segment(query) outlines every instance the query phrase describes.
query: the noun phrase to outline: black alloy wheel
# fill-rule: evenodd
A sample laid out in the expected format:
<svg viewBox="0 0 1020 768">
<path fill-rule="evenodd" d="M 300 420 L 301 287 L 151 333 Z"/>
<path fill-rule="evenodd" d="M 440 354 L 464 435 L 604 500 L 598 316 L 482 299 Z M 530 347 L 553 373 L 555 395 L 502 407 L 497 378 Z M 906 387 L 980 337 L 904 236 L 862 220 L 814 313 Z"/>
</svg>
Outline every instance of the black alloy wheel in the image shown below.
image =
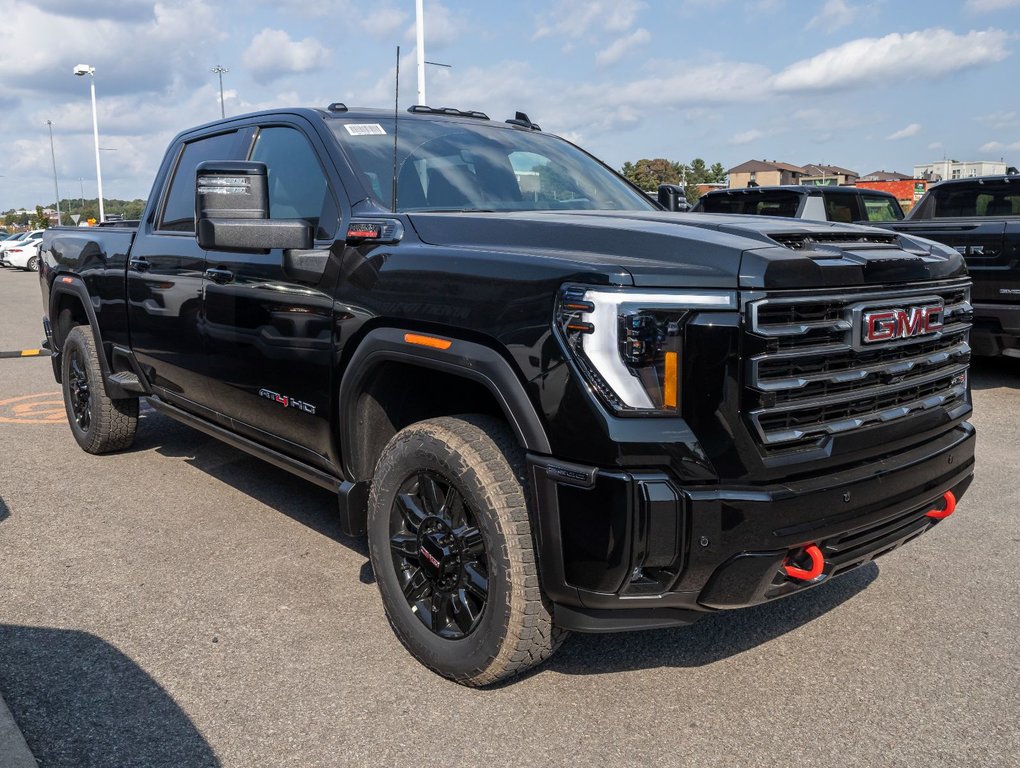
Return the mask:
<svg viewBox="0 0 1020 768">
<path fill-rule="evenodd" d="M 103 372 L 94 336 L 89 326 L 74 326 L 67 334 L 60 351 L 61 381 L 66 413 L 73 437 L 82 449 L 91 454 L 100 454 L 128 448 L 134 440 L 139 416 L 139 399 L 135 397 L 113 399 L 107 394 L 103 378 Z"/>
<path fill-rule="evenodd" d="M 418 471 L 402 484 L 393 503 L 390 516 L 390 544 L 398 583 L 411 610 L 426 628 L 440 637 L 453 640 L 464 638 L 478 626 L 488 599 L 488 568 L 485 541 L 474 514 L 453 481 L 435 472 Z"/>
<path fill-rule="evenodd" d="M 92 416 L 91 397 L 87 364 L 84 359 L 80 348 L 75 348 L 70 351 L 69 358 L 69 374 L 70 405 L 73 417 L 76 423 L 84 432 L 88 432 L 92 423 Z"/>
</svg>

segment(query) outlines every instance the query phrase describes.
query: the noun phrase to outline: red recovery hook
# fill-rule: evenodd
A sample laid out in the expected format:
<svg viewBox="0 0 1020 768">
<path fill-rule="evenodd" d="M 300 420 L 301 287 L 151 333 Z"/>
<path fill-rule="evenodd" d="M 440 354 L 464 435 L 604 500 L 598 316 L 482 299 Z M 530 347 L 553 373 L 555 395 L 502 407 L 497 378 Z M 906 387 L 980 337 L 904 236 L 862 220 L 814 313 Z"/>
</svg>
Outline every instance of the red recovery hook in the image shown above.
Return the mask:
<svg viewBox="0 0 1020 768">
<path fill-rule="evenodd" d="M 824 558 L 822 553 L 817 545 L 813 544 L 805 547 L 804 551 L 811 560 L 811 569 L 806 569 L 788 564 L 784 565 L 784 569 L 787 575 L 791 578 L 804 581 L 811 581 L 819 577 L 822 573 L 824 566 Z"/>
<path fill-rule="evenodd" d="M 955 496 L 951 491 L 947 491 L 943 496 L 945 503 L 945 508 L 941 510 L 937 509 L 933 509 L 927 512 L 926 516 L 935 520 L 941 520 L 954 513 L 956 506 L 956 500 Z"/>
</svg>

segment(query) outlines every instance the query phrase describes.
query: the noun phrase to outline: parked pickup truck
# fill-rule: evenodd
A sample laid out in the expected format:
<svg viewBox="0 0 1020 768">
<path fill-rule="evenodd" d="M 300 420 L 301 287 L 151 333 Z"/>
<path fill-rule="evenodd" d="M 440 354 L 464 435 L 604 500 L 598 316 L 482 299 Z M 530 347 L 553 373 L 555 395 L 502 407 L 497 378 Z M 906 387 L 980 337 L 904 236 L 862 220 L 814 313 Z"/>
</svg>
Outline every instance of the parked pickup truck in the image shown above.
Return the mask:
<svg viewBox="0 0 1020 768">
<path fill-rule="evenodd" d="M 778 216 L 821 221 L 869 223 L 896 221 L 905 218 L 897 198 L 888 192 L 844 186 L 784 185 L 780 186 L 754 187 L 714 190 L 701 197 L 694 208 L 694 212 Z"/>
<path fill-rule="evenodd" d="M 1020 175 L 976 177 L 943 181 L 931 187 L 902 222 L 887 224 L 892 230 L 935 240 L 953 247 L 963 254 L 973 281 L 974 324 L 971 343 L 975 354 L 986 356 L 1003 355 L 1020 359 Z"/>
<path fill-rule="evenodd" d="M 975 442 L 968 377 L 971 288 L 960 253 L 939 244 L 881 230 L 836 224 L 667 212 L 616 173 L 567 141 L 542 132 L 523 114 L 501 124 L 477 112 L 417 107 L 396 115 L 335 104 L 327 109 L 274 110 L 224 120 L 181 133 L 166 152 L 138 227 L 46 231 L 41 274 L 45 332 L 75 441 L 90 454 L 129 449 L 143 398 L 157 410 L 336 492 L 343 531 L 366 536 L 383 606 L 397 637 L 424 665 L 463 684 L 484 685 L 521 672 L 551 655 L 569 631 L 604 632 L 687 624 L 710 612 L 762 603 L 817 586 L 913 539 L 953 512 L 972 479 Z"/>
</svg>

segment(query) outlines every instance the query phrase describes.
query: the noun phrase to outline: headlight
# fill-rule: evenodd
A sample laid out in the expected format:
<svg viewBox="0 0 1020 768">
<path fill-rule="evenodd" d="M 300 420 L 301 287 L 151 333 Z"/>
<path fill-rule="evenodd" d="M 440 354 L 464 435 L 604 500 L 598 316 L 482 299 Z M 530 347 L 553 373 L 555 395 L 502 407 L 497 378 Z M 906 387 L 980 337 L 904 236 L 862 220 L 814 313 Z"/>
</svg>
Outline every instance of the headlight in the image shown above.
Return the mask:
<svg viewBox="0 0 1020 768">
<path fill-rule="evenodd" d="M 736 309 L 735 293 L 714 291 L 654 291 L 631 289 L 596 288 L 568 284 L 561 290 L 556 311 L 555 325 L 572 356 L 596 394 L 618 413 L 634 415 L 678 415 L 681 402 L 680 382 L 683 359 L 683 330 L 691 311 L 702 309 Z"/>
</svg>

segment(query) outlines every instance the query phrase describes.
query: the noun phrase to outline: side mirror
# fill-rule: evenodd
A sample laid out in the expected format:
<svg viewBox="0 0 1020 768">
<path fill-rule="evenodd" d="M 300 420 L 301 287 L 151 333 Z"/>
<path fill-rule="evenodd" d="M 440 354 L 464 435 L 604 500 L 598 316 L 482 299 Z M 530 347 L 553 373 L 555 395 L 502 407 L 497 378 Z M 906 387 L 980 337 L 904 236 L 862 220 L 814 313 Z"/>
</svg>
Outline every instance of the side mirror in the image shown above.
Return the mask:
<svg viewBox="0 0 1020 768">
<path fill-rule="evenodd" d="M 208 161 L 198 164 L 196 171 L 196 235 L 199 246 L 206 250 L 232 250 L 266 252 L 272 249 L 311 249 L 313 242 L 313 230 L 309 222 L 299 219 L 270 219 L 267 166 L 262 162 Z"/>
<path fill-rule="evenodd" d="M 690 205 L 687 201 L 683 188 L 677 185 L 671 184 L 661 184 L 658 188 L 658 201 L 661 206 L 667 210 L 677 212 L 690 210 Z"/>
</svg>

